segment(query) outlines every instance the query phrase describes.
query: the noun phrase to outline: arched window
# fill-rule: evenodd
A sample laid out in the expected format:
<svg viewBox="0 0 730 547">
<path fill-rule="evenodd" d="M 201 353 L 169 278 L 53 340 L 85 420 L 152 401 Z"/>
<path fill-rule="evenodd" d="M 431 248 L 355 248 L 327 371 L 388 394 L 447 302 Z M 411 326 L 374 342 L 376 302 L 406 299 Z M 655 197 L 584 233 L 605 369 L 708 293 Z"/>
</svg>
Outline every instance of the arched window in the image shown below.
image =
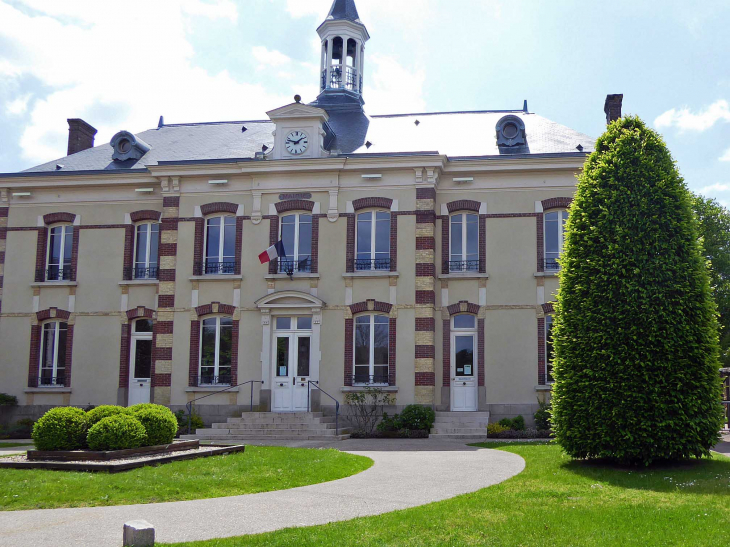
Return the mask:
<svg viewBox="0 0 730 547">
<path fill-rule="evenodd" d="M 545 246 L 544 271 L 554 271 L 559 269 L 558 259 L 562 253 L 564 241 L 564 237 L 565 225 L 569 215 L 567 210 L 552 210 L 544 214 L 544 242 Z"/>
<path fill-rule="evenodd" d="M 355 317 L 354 342 L 354 384 L 363 384 L 388 385 L 389 379 L 389 316 L 380 314 L 363 314 Z"/>
<path fill-rule="evenodd" d="M 279 273 L 285 273 L 290 274 L 298 272 L 311 272 L 312 266 L 312 214 L 306 213 L 296 213 L 282 216 L 280 226 L 280 239 L 282 240 L 286 256 L 278 258 Z"/>
<path fill-rule="evenodd" d="M 355 271 L 380 270 L 390 270 L 390 240 L 391 220 L 389 211 L 372 210 L 356 213 L 356 244 Z"/>
<path fill-rule="evenodd" d="M 199 385 L 231 385 L 231 377 L 233 350 L 233 319 L 229 316 L 212 316 L 201 320 L 199 372 Z"/>
<path fill-rule="evenodd" d="M 42 324 L 39 370 L 38 386 L 64 386 L 66 378 L 66 355 L 68 323 L 59 321 L 49 321 Z"/>
<path fill-rule="evenodd" d="M 545 358 L 546 382 L 550 383 L 554 382 L 552 373 L 553 369 L 552 360 L 553 362 L 553 341 L 552 337 L 553 319 L 553 315 L 545 315 Z"/>
<path fill-rule="evenodd" d="M 74 226 L 66 224 L 51 226 L 48 231 L 47 259 L 46 264 L 46 281 L 67 281 L 72 279 L 72 255 Z"/>
<path fill-rule="evenodd" d="M 135 229 L 134 264 L 131 277 L 133 279 L 156 279 L 158 267 L 159 229 L 159 222 L 142 222 L 137 224 Z"/>
<path fill-rule="evenodd" d="M 228 215 L 211 216 L 206 219 L 205 240 L 204 248 L 205 252 L 203 273 L 207 275 L 214 274 L 235 274 L 236 268 L 236 217 Z"/>
<path fill-rule="evenodd" d="M 478 214 L 470 213 L 457 213 L 450 216 L 450 245 L 449 272 L 456 272 L 479 271 L 479 218 Z"/>
</svg>

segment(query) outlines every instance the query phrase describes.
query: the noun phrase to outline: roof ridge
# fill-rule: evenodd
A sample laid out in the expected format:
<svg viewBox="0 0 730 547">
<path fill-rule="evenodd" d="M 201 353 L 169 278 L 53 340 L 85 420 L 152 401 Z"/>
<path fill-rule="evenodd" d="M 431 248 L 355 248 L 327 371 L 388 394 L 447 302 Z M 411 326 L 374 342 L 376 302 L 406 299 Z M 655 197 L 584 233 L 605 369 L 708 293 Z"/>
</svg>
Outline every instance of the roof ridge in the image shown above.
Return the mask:
<svg viewBox="0 0 730 547">
<path fill-rule="evenodd" d="M 393 118 L 398 117 L 421 116 L 441 115 L 460 114 L 498 113 L 512 113 L 535 114 L 530 112 L 525 113 L 522 109 L 506 109 L 504 110 L 476 110 L 431 112 L 410 113 L 402 114 L 391 114 L 371 115 L 370 118 Z"/>
<path fill-rule="evenodd" d="M 241 124 L 250 123 L 272 123 L 272 120 L 242 120 L 240 121 L 229 121 L 207 122 L 192 122 L 188 123 L 168 124 L 164 124 L 160 127 L 176 127 L 191 126 L 214 125 Z M 157 128 L 152 128 L 152 130 L 159 129 Z"/>
</svg>

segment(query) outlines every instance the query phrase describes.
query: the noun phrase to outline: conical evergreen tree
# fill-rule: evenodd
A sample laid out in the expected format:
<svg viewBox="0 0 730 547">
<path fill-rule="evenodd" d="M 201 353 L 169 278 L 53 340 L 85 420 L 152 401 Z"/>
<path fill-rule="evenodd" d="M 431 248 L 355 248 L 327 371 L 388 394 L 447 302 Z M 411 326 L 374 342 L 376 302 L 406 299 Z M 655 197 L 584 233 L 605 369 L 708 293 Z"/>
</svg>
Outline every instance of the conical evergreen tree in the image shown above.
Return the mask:
<svg viewBox="0 0 730 547">
<path fill-rule="evenodd" d="M 553 332 L 554 351 L 553 424 L 557 440 L 569 455 L 578 458 L 608 458 L 619 462 L 649 464 L 654 461 L 706 456 L 718 438 L 721 415 L 716 308 L 710 290 L 707 267 L 697 235 L 689 193 L 662 138 L 636 117 L 628 117 L 612 122 L 596 144 L 596 151 L 586 160 L 567 224 Z"/>
</svg>

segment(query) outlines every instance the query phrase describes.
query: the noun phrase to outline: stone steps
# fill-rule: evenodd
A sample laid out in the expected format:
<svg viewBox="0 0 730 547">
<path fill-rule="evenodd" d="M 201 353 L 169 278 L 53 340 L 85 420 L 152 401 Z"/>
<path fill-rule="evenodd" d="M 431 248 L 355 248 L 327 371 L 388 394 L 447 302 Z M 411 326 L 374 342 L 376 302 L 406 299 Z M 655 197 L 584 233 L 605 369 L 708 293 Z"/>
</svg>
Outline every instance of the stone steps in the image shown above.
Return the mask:
<svg viewBox="0 0 730 547">
<path fill-rule="evenodd" d="M 478 442 L 486 439 L 487 434 L 486 427 L 489 422 L 489 412 L 436 412 L 435 421 L 430 433 L 430 437 L 442 439 L 467 440 Z"/>
<path fill-rule="evenodd" d="M 349 434 L 331 435 L 321 435 L 311 434 L 306 436 L 276 435 L 211 435 L 207 436 L 191 435 L 185 435 L 180 437 L 183 439 L 197 439 L 203 441 L 241 441 L 254 440 L 258 441 L 277 440 L 294 440 L 301 441 L 305 440 L 322 441 L 339 441 L 351 438 Z"/>
<path fill-rule="evenodd" d="M 299 430 L 312 429 L 315 425 L 322 429 L 335 429 L 335 422 L 318 423 L 314 422 L 300 423 L 254 423 L 230 422 L 228 423 L 217 423 L 213 424 L 213 429 L 247 430 L 256 429 L 279 430 Z"/>
</svg>

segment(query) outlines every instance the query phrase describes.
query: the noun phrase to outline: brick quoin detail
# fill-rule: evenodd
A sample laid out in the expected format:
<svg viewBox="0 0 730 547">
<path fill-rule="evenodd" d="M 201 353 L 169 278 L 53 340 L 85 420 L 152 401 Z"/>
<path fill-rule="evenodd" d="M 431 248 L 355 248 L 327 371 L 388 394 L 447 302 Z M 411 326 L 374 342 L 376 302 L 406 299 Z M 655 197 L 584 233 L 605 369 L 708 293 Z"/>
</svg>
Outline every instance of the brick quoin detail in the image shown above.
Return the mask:
<svg viewBox="0 0 730 547">
<path fill-rule="evenodd" d="M 442 335 L 442 343 L 443 347 L 442 358 L 442 384 L 445 388 L 450 386 L 450 375 L 451 371 L 450 366 L 450 329 L 451 331 L 450 320 L 443 320 Z"/>
<path fill-rule="evenodd" d="M 541 305 L 542 309 L 545 314 L 549 314 L 554 313 L 554 303 L 552 302 L 548 302 L 550 303 L 545 303 Z"/>
<path fill-rule="evenodd" d="M 416 188 L 416 200 L 436 200 L 436 190 L 433 188 Z"/>
<path fill-rule="evenodd" d="M 536 234 L 537 268 L 537 272 L 544 272 L 544 224 L 543 220 L 544 218 L 541 212 L 536 219 Z"/>
<path fill-rule="evenodd" d="M 389 385 L 394 386 L 396 385 L 396 364 L 397 342 L 397 320 L 394 318 L 390 318 L 389 321 L 389 375 L 388 373 L 389 381 Z"/>
<path fill-rule="evenodd" d="M 289 200 L 287 201 L 278 202 L 274 205 L 278 214 L 285 212 L 301 210 L 312 212 L 315 205 L 313 201 L 305 200 Z"/>
<path fill-rule="evenodd" d="M 416 237 L 416 250 L 435 250 L 435 238 L 431 236 L 425 236 L 423 237 Z"/>
<path fill-rule="evenodd" d="M 150 221 L 159 222 L 161 218 L 161 212 L 152 210 L 141 210 L 130 213 L 130 218 L 133 223 L 144 221 Z"/>
<path fill-rule="evenodd" d="M 203 262 L 204 248 L 204 242 L 205 218 L 195 218 L 194 239 L 194 249 L 193 253 L 194 255 L 193 259 L 194 269 L 196 264 L 200 264 Z M 193 272 L 194 275 L 202 275 L 202 270 Z"/>
<path fill-rule="evenodd" d="M 129 321 L 142 318 L 154 319 L 154 310 L 144 307 L 138 307 L 128 310 L 126 314 Z"/>
<path fill-rule="evenodd" d="M 158 295 L 158 308 L 174 308 L 174 304 L 175 300 L 174 295 Z"/>
<path fill-rule="evenodd" d="M 473 200 L 458 200 L 447 203 L 447 209 L 450 214 L 459 211 L 466 211 L 479 212 L 481 204 L 480 202 Z"/>
<path fill-rule="evenodd" d="M 486 215 L 479 215 L 478 224 L 478 234 L 479 256 L 479 273 L 486 273 Z"/>
<path fill-rule="evenodd" d="M 238 385 L 238 378 L 237 374 L 238 370 L 239 341 L 240 331 L 240 324 L 239 320 L 232 320 L 232 333 L 231 356 L 231 385 Z"/>
<path fill-rule="evenodd" d="M 133 267 L 133 255 L 134 251 L 133 249 L 134 243 L 135 225 L 126 225 L 125 228 L 124 253 L 123 258 L 123 272 L 122 279 L 127 280 L 131 280 L 132 276 L 131 268 Z"/>
<path fill-rule="evenodd" d="M 354 210 L 357 211 L 367 208 L 374 208 L 391 209 L 393 200 L 389 198 L 379 197 L 368 197 L 364 198 L 353 200 L 352 205 Z"/>
<path fill-rule="evenodd" d="M 36 254 L 36 269 L 35 282 L 41 282 L 45 281 L 46 252 L 46 248 L 48 237 L 48 233 L 47 228 L 44 227 L 38 228 L 38 232 Z"/>
<path fill-rule="evenodd" d="M 66 355 L 65 380 L 64 387 L 71 387 L 72 360 L 73 352 L 74 325 L 68 324 L 67 327 Z"/>
<path fill-rule="evenodd" d="M 431 263 L 416 263 L 416 277 L 435 277 L 435 264 Z"/>
<path fill-rule="evenodd" d="M 78 227 L 74 227 L 72 235 L 72 246 L 71 269 L 71 273 L 70 277 L 71 281 L 77 281 L 77 271 L 79 251 L 79 243 L 80 231 Z"/>
<path fill-rule="evenodd" d="M 415 345 L 415 359 L 424 358 L 435 358 L 435 347 L 432 345 Z"/>
<path fill-rule="evenodd" d="M 319 222 L 322 215 L 312 215 L 312 230 L 311 253 L 311 262 L 310 269 L 312 274 L 318 273 L 318 269 L 319 227 L 320 226 Z"/>
<path fill-rule="evenodd" d="M 416 304 L 435 304 L 435 291 L 429 290 L 416 290 Z"/>
<path fill-rule="evenodd" d="M 416 224 L 435 224 L 436 216 L 435 212 L 431 210 L 432 211 L 416 211 Z"/>
<path fill-rule="evenodd" d="M 427 318 L 415 318 L 415 330 L 419 332 L 435 332 L 435 318 L 431 317 Z"/>
<path fill-rule="evenodd" d="M 435 386 L 435 372 L 415 372 L 415 386 Z"/>
<path fill-rule="evenodd" d="M 346 245 L 346 273 L 354 273 L 355 241 L 355 215 L 353 214 L 340 215 L 342 216 L 346 216 L 347 220 Z M 392 231 L 392 225 L 391 227 L 391 233 Z M 392 244 L 392 238 L 391 240 L 391 246 Z"/>
<path fill-rule="evenodd" d="M 236 309 L 234 306 L 226 304 L 222 304 L 218 302 L 213 302 L 210 304 L 202 305 L 195 308 L 198 317 L 209 315 L 216 313 L 224 315 L 233 315 Z M 218 312 L 213 312 L 213 307 L 214 303 L 218 305 Z"/>
<path fill-rule="evenodd" d="M 538 385 L 546 385 L 546 369 L 545 354 L 546 350 L 545 331 L 545 318 L 537 318 L 537 324 L 538 356 Z"/>
<path fill-rule="evenodd" d="M 442 228 L 442 247 L 441 251 L 442 257 L 442 274 L 449 274 L 449 266 L 448 262 L 450 259 L 450 216 L 441 216 Z"/>
<path fill-rule="evenodd" d="M 119 372 L 119 381 L 118 388 L 127 388 L 129 384 L 129 365 L 130 337 L 131 325 L 128 323 L 121 325 L 120 359 Z"/>
<path fill-rule="evenodd" d="M 168 207 L 179 207 L 180 201 L 180 197 L 178 196 L 165 196 L 167 197 L 163 197 L 163 208 Z"/>
<path fill-rule="evenodd" d="M 447 307 L 448 312 L 452 316 L 461 313 L 468 313 L 476 315 L 479 313 L 479 305 L 467 302 L 468 301 L 461 301 Z M 462 302 L 467 304 L 467 308 L 465 312 L 461 312 L 461 306 Z"/>
<path fill-rule="evenodd" d="M 485 319 L 478 319 L 477 323 L 478 329 L 477 337 L 478 353 L 478 386 L 485 386 L 485 357 L 484 353 L 485 349 Z"/>
<path fill-rule="evenodd" d="M 243 231 L 243 227 L 244 217 L 236 217 L 236 227 L 235 246 L 236 244 L 234 259 L 235 260 L 234 271 L 235 275 L 241 275 L 242 269 L 241 270 L 242 250 Z"/>
<path fill-rule="evenodd" d="M 223 213 L 229 213 L 235 215 L 238 210 L 238 204 L 227 202 L 213 202 L 215 203 L 210 203 L 200 206 L 201 213 L 204 217 L 212 214 Z"/>
<path fill-rule="evenodd" d="M 353 371 L 354 349 L 354 320 L 351 318 L 345 320 L 345 340 L 344 363 L 344 386 L 352 386 L 353 382 Z"/>
<path fill-rule="evenodd" d="M 551 209 L 560 208 L 568 208 L 571 204 L 574 198 L 570 197 L 554 197 L 542 201 L 542 206 L 544 211 Z"/>
<path fill-rule="evenodd" d="M 362 302 L 356 303 L 349 306 L 350 310 L 353 315 L 369 311 L 389 314 L 392 308 L 392 305 L 388 303 L 372 300 L 368 300 Z M 373 302 L 373 310 L 368 310 L 368 302 Z"/>
<path fill-rule="evenodd" d="M 390 256 L 390 272 L 397 272 L 397 262 L 398 240 L 398 214 L 391 212 L 390 233 L 390 242 L 389 246 Z"/>
<path fill-rule="evenodd" d="M 55 213 L 50 213 L 43 216 L 44 223 L 47 225 L 58 223 L 72 223 L 75 221 L 76 215 L 71 213 L 65 212 L 53 212 Z"/>
<path fill-rule="evenodd" d="M 167 373 L 165 374 L 155 374 L 152 380 L 152 387 L 171 387 L 171 374 Z"/>
</svg>

